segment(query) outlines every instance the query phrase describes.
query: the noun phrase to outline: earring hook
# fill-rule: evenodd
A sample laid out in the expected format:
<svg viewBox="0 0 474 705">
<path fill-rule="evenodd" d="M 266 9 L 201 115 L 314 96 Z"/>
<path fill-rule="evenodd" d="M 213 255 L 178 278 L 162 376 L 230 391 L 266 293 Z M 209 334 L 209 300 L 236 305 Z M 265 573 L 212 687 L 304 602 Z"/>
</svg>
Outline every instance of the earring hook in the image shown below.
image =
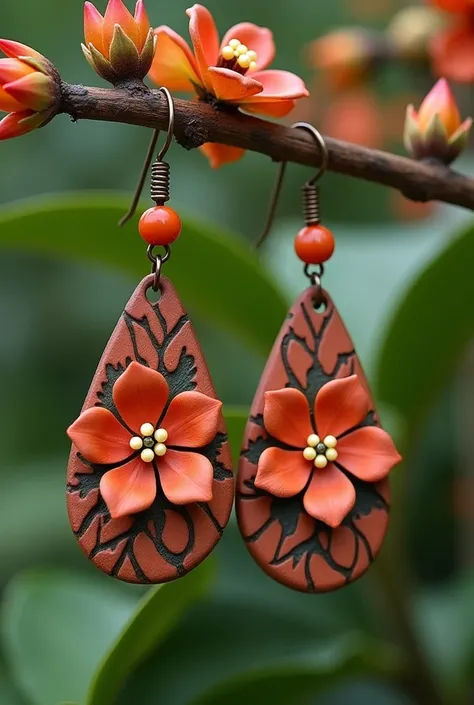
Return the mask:
<svg viewBox="0 0 474 705">
<path fill-rule="evenodd" d="M 303 129 L 309 132 L 314 138 L 320 149 L 321 157 L 321 164 L 316 174 L 304 184 L 303 190 L 306 195 L 310 191 L 314 192 L 314 187 L 328 169 L 329 163 L 329 151 L 326 143 L 321 133 L 311 124 L 304 122 L 296 122 L 291 127 L 297 129 Z M 265 225 L 261 235 L 255 246 L 257 250 L 269 236 L 274 220 L 280 196 L 287 165 L 287 162 L 281 162 L 270 200 L 270 205 Z M 307 212 L 311 213 L 311 217 L 319 218 L 319 204 L 311 203 L 312 209 L 307 208 Z M 316 210 L 313 209 L 317 206 Z"/>
<path fill-rule="evenodd" d="M 121 227 L 127 223 L 135 214 L 144 186 L 153 158 L 161 130 L 155 130 L 152 136 L 143 167 L 140 176 L 133 200 L 129 210 L 121 219 L 118 224 Z M 162 162 L 172 142 L 174 132 L 175 116 L 175 111 L 173 98 L 169 90 L 163 86 L 158 89 L 165 96 L 168 107 L 168 124 L 166 140 L 157 157 L 157 162 Z"/>
</svg>

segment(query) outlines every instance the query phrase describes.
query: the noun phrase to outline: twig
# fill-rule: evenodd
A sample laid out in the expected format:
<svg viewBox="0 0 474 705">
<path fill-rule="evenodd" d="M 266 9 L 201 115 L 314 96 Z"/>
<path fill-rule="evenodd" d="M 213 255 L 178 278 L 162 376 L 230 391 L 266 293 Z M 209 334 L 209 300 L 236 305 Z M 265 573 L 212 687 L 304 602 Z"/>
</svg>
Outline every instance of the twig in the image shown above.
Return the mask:
<svg viewBox="0 0 474 705">
<path fill-rule="evenodd" d="M 311 137 L 303 131 L 251 117 L 228 109 L 219 109 L 203 102 L 193 102 L 176 99 L 175 137 L 187 149 L 199 147 L 205 142 L 217 142 L 265 154 L 275 161 L 286 161 L 315 166 L 319 165 L 318 151 Z M 326 137 L 330 156 L 328 168 L 332 171 L 397 189 L 409 199 L 422 202 L 436 200 L 474 210 L 474 180 L 439 164 L 423 163 L 382 151 L 370 149 Z M 166 102 L 158 92 L 141 87 L 126 89 L 110 89 L 69 85 L 64 83 L 62 87 L 62 101 L 59 112 L 70 114 L 72 118 L 124 123 L 152 128 L 166 129 L 168 120 Z"/>
</svg>

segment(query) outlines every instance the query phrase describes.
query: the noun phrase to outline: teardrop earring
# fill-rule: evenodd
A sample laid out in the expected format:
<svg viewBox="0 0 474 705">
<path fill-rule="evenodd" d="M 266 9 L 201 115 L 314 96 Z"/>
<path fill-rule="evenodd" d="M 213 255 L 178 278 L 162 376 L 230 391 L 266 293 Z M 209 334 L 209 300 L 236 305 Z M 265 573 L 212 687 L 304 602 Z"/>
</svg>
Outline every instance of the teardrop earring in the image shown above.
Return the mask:
<svg viewBox="0 0 474 705">
<path fill-rule="evenodd" d="M 67 505 L 73 531 L 83 551 L 103 572 L 124 581 L 138 583 L 161 583 L 183 576 L 201 562 L 216 545 L 229 518 L 234 498 L 234 484 L 225 424 L 203 355 L 191 323 L 170 281 L 162 276 L 162 269 L 171 254 L 170 246 L 181 232 L 180 217 L 164 204 L 169 198 L 170 167 L 163 159 L 173 137 L 174 115 L 173 100 L 168 90 L 161 88 L 169 106 L 169 126 L 166 142 L 152 168 L 152 197 L 156 205 L 142 216 L 139 226 L 140 234 L 148 245 L 147 255 L 152 263 L 152 274 L 145 277 L 134 292 L 103 353 L 80 415 L 67 431 L 73 443 L 68 468 Z M 156 145 L 159 133 L 155 131 L 131 210 L 121 222 L 126 222 L 135 212 Z M 159 294 L 159 302 L 151 303 L 146 295 L 151 288 Z M 165 248 L 163 254 L 155 254 L 155 247 Z"/>
<path fill-rule="evenodd" d="M 306 225 L 296 236 L 295 249 L 311 285 L 294 303 L 277 338 L 259 384 L 244 437 L 238 474 L 236 504 L 239 527 L 251 555 L 270 577 L 296 590 L 313 593 L 334 590 L 357 579 L 366 571 L 381 547 L 388 524 L 389 496 L 388 473 L 401 459 L 389 435 L 381 429 L 367 382 L 352 342 L 335 305 L 321 285 L 325 262 L 333 255 L 334 238 L 330 230 L 321 225 L 318 181 L 327 168 L 329 156 L 324 139 L 314 127 L 306 123 L 297 123 L 292 127 L 309 131 L 321 149 L 321 169 L 303 188 Z M 287 164 L 281 164 L 268 220 L 259 244 L 269 235 Z"/>
</svg>

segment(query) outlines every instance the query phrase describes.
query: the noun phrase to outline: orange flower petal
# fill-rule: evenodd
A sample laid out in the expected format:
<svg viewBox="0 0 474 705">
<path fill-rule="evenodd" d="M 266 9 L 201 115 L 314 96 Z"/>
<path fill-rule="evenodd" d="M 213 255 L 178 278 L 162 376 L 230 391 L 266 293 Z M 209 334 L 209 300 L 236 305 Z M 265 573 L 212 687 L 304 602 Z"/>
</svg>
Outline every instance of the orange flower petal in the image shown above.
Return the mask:
<svg viewBox="0 0 474 705">
<path fill-rule="evenodd" d="M 15 41 L 9 40 L 0 39 L 0 48 L 6 56 L 13 58 L 17 58 L 23 56 L 34 58 L 44 61 L 45 57 L 40 53 L 28 46 Z"/>
<path fill-rule="evenodd" d="M 139 42 L 138 47 L 139 53 L 143 49 L 151 27 L 150 23 L 143 0 L 137 0 L 134 16 L 139 35 Z"/>
<path fill-rule="evenodd" d="M 101 53 L 108 58 L 109 54 L 109 47 L 105 48 L 103 40 L 103 25 L 104 19 L 101 14 L 91 2 L 86 2 L 84 6 L 84 30 L 85 42 L 87 46 L 91 43 Z"/>
<path fill-rule="evenodd" d="M 171 503 L 182 505 L 197 502 L 209 502 L 212 498 L 213 468 L 209 460 L 199 453 L 177 451 L 168 449 L 166 455 L 158 459 L 158 468 L 163 492 Z"/>
<path fill-rule="evenodd" d="M 0 111 L 9 112 L 19 112 L 25 110 L 26 106 L 21 103 L 8 93 L 0 86 Z"/>
<path fill-rule="evenodd" d="M 5 59 L 0 59 L 0 84 L 9 83 L 32 73 L 35 73 L 35 69 L 20 60 L 11 58 L 7 58 Z"/>
<path fill-rule="evenodd" d="M 0 121 L 0 141 L 20 136 L 36 129 L 44 119 L 41 115 L 32 111 L 23 111 L 19 112 L 15 112 L 8 115 Z"/>
<path fill-rule="evenodd" d="M 272 32 L 269 28 L 260 27 L 252 23 L 247 22 L 243 22 L 234 26 L 226 33 L 222 42 L 221 47 L 228 45 L 229 41 L 236 38 L 249 49 L 257 52 L 257 70 L 263 70 L 273 61 L 275 54 L 275 46 Z"/>
<path fill-rule="evenodd" d="M 474 36 L 474 28 L 468 24 L 468 25 L 442 32 L 435 36 L 432 41 L 430 46 L 430 50 L 433 60 L 434 70 L 437 75 L 445 77 L 459 83 L 469 83 L 474 81 L 474 54 L 473 50 Z"/>
<path fill-rule="evenodd" d="M 243 157 L 245 153 L 243 149 L 226 145 L 214 143 L 204 143 L 199 149 L 209 160 L 211 168 L 215 169 L 227 163 L 234 163 Z"/>
<path fill-rule="evenodd" d="M 473 8 L 473 4 L 472 0 L 428 0 L 428 4 L 430 4 L 438 8 L 446 11 L 455 13 L 456 12 L 467 12 Z"/>
<path fill-rule="evenodd" d="M 264 426 L 269 434 L 286 444 L 302 449 L 306 447 L 308 436 L 314 433 L 311 423 L 308 403 L 303 393 L 296 389 L 287 388 L 278 390 L 266 392 L 264 406 Z"/>
<path fill-rule="evenodd" d="M 355 489 L 350 480 L 337 468 L 330 462 L 326 468 L 320 470 L 316 469 L 309 486 L 304 496 L 304 505 L 307 513 L 335 529 L 343 520 L 354 506 L 356 498 Z"/>
<path fill-rule="evenodd" d="M 208 72 L 211 83 L 211 91 L 214 96 L 223 101 L 243 102 L 249 99 L 256 94 L 262 91 L 262 86 L 260 82 L 247 76 L 243 76 L 237 72 L 230 69 L 215 67 L 211 67 Z"/>
<path fill-rule="evenodd" d="M 136 46 L 139 46 L 140 40 L 139 30 L 134 18 L 121 0 L 109 0 L 104 17 L 103 28 L 103 40 L 104 48 L 107 53 L 103 54 L 108 58 L 116 24 L 120 25 L 125 34 L 131 39 Z"/>
<path fill-rule="evenodd" d="M 82 413 L 74 423 L 67 429 L 67 434 L 82 456 L 91 463 L 104 464 L 110 464 L 122 461 L 132 454 L 129 443 L 131 437 L 129 433 L 109 410 L 102 407 L 91 407 Z"/>
<path fill-rule="evenodd" d="M 45 110 L 53 104 L 54 100 L 52 79 L 39 72 L 35 72 L 9 83 L 4 85 L 4 91 L 18 102 L 22 109 L 26 108 L 37 111 Z"/>
<path fill-rule="evenodd" d="M 200 4 L 196 4 L 190 8 L 186 12 L 190 19 L 189 26 L 189 31 L 194 49 L 195 56 L 198 64 L 201 81 L 209 92 L 212 92 L 212 85 L 210 77 L 208 73 L 208 68 L 216 64 L 218 59 L 219 51 L 219 39 L 214 20 L 210 12 Z"/>
<path fill-rule="evenodd" d="M 215 438 L 221 414 L 222 402 L 195 391 L 188 391 L 177 395 L 172 400 L 161 424 L 167 431 L 169 435 L 167 443 L 173 446 L 196 448 L 205 446 Z"/>
<path fill-rule="evenodd" d="M 369 398 L 357 375 L 331 381 L 324 385 L 319 391 L 315 400 L 315 413 L 317 433 L 322 439 L 329 435 L 338 436 L 360 423 L 368 413 L 370 403 Z"/>
<path fill-rule="evenodd" d="M 251 72 L 252 79 L 261 84 L 264 88 L 258 95 L 254 95 L 241 102 L 271 102 L 283 100 L 295 100 L 300 98 L 309 96 L 309 92 L 306 87 L 304 81 L 296 75 L 288 71 L 272 70 L 261 71 Z"/>
<path fill-rule="evenodd" d="M 338 440 L 337 448 L 338 454 L 338 462 L 348 471 L 360 479 L 367 482 L 377 482 L 386 477 L 392 468 L 402 460 L 389 434 L 380 428 L 376 427 L 362 427 Z"/>
<path fill-rule="evenodd" d="M 155 33 L 158 38 L 157 49 L 148 77 L 158 86 L 164 85 L 172 91 L 195 92 L 194 83 L 198 87 L 201 83 L 196 62 L 190 48 L 181 36 L 168 27 L 164 26 L 156 28 Z"/>
<path fill-rule="evenodd" d="M 138 433 L 142 424 L 149 423 L 156 425 L 162 413 L 168 398 L 169 392 L 168 385 L 164 377 L 158 372 L 136 362 L 132 362 L 115 383 L 112 392 L 113 399 L 119 413 L 124 421 L 134 433 Z"/>
<path fill-rule="evenodd" d="M 153 463 L 145 463 L 139 458 L 135 458 L 128 463 L 118 468 L 106 472 L 100 480 L 100 492 L 109 510 L 111 517 L 115 519 L 137 513 L 147 509 L 151 506 L 156 496 L 157 487 Z"/>
<path fill-rule="evenodd" d="M 313 467 L 311 463 L 304 458 L 302 451 L 287 451 L 273 446 L 263 451 L 259 459 L 255 485 L 275 496 L 282 497 L 292 497 L 302 491 L 308 482 Z"/>
<path fill-rule="evenodd" d="M 274 102 L 267 102 L 263 101 L 247 102 L 241 106 L 245 112 L 279 118 L 287 116 L 294 108 L 296 104 L 294 100 L 281 100 Z"/>
</svg>

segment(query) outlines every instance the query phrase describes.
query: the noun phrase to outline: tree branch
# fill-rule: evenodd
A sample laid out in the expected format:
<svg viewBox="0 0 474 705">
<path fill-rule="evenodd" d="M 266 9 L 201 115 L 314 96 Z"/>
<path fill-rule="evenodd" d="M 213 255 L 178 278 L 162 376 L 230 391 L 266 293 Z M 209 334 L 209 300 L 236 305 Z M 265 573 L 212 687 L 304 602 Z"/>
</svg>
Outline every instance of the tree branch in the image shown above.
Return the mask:
<svg viewBox="0 0 474 705">
<path fill-rule="evenodd" d="M 219 109 L 203 102 L 192 102 L 175 99 L 176 114 L 174 131 L 177 141 L 187 149 L 199 147 L 205 142 L 217 142 L 265 154 L 275 161 L 286 161 L 319 167 L 319 151 L 310 135 L 305 132 L 245 115 L 223 106 Z M 330 156 L 328 168 L 332 171 L 397 189 L 409 199 L 422 202 L 436 200 L 474 210 L 474 180 L 439 164 L 424 163 L 378 150 L 374 150 L 326 137 Z M 166 130 L 168 123 L 167 103 L 161 94 L 136 85 L 126 89 L 111 89 L 77 86 L 63 84 L 60 112 L 69 114 L 74 120 L 85 119 L 124 123 Z"/>
</svg>

